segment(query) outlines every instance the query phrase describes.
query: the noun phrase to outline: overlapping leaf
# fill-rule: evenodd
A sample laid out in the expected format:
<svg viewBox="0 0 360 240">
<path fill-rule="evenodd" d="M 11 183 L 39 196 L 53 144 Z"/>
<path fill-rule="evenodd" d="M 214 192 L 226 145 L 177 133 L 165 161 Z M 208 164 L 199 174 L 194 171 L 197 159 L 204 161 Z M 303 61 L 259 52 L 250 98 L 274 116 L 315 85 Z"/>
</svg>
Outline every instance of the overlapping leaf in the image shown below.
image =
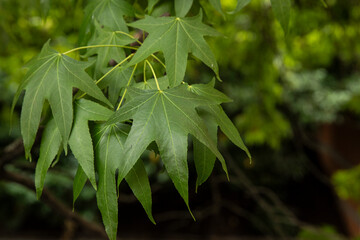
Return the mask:
<svg viewBox="0 0 360 240">
<path fill-rule="evenodd" d="M 129 131 L 130 125 L 119 123 L 118 124 L 106 125 L 102 124 L 96 126 L 93 134 L 95 149 L 95 154 L 96 166 L 99 177 L 97 195 L 96 193 L 98 206 L 102 215 L 103 222 L 107 233 L 110 239 L 116 239 L 117 226 L 118 222 L 118 208 L 117 195 L 116 191 L 117 187 L 115 179 L 115 173 L 119 166 L 120 162 L 125 161 L 124 156 L 124 144 Z M 125 177 L 134 194 L 142 204 L 150 220 L 154 222 L 151 209 L 152 204 L 150 187 L 146 172 L 142 165 L 142 161 L 137 159 L 137 165 L 133 164 L 130 171 L 124 176 L 121 179 Z"/>
<path fill-rule="evenodd" d="M 204 36 L 215 36 L 219 34 L 212 28 L 202 23 L 202 14 L 201 12 L 195 17 L 186 18 L 170 17 L 160 17 L 158 18 L 147 16 L 143 19 L 128 25 L 132 27 L 141 29 L 149 33 L 149 35 L 133 57 L 129 64 L 133 65 L 145 59 L 152 54 L 159 51 L 162 51 L 164 55 L 167 68 L 167 74 L 169 81 L 171 87 L 178 85 L 182 82 L 185 74 L 188 54 L 190 52 L 212 69 L 213 69 L 216 75 L 218 75 L 218 66 L 214 56 L 210 48 L 204 39 Z"/>
<path fill-rule="evenodd" d="M 85 71 L 89 64 L 85 62 L 80 62 L 59 53 L 49 47 L 49 41 L 44 46 L 40 54 L 33 60 L 29 66 L 29 70 L 19 88 L 14 99 L 13 106 L 14 106 L 22 90 L 26 90 L 21 113 L 21 128 L 25 149 L 26 156 L 29 157 L 31 148 L 34 142 L 36 134 L 39 124 L 44 101 L 48 100 L 57 126 L 61 135 L 65 152 L 73 120 L 72 93 L 72 88 L 75 87 L 80 89 L 89 95 L 111 106 L 111 104 L 106 98 L 101 91 L 95 84 Z"/>
<path fill-rule="evenodd" d="M 86 36 L 91 35 L 94 21 L 98 21 L 101 25 L 110 29 L 114 31 L 123 31 L 127 32 L 128 30 L 126 23 L 123 17 L 126 16 L 133 16 L 134 13 L 133 6 L 129 4 L 126 0 L 93 0 L 85 9 L 85 14 L 83 22 L 80 31 L 79 35 L 80 43 L 84 43 Z"/>
<path fill-rule="evenodd" d="M 124 156 L 120 162 L 119 167 L 119 175 L 120 179 L 126 176 L 137 160 L 151 142 L 155 141 L 158 146 L 162 160 L 164 163 L 168 173 L 178 191 L 188 206 L 188 176 L 187 153 L 187 138 L 189 133 L 191 134 L 212 151 L 222 163 L 223 169 L 227 172 L 225 161 L 209 135 L 203 121 L 197 113 L 195 108 L 202 105 L 210 105 L 217 102 L 201 96 L 196 95 L 187 90 L 188 86 L 184 84 L 177 87 L 162 91 L 156 90 L 143 90 L 135 88 L 128 88 L 128 92 L 130 99 L 126 104 L 109 119 L 108 124 L 113 124 L 133 119 L 133 124 L 124 146 L 125 151 Z"/>
<path fill-rule="evenodd" d="M 69 144 L 72 152 L 78 161 L 81 168 L 89 179 L 95 189 L 96 189 L 96 184 L 94 164 L 94 159 L 93 146 L 88 124 L 88 121 L 105 121 L 112 115 L 112 111 L 94 102 L 85 99 L 81 99 L 75 102 L 75 117 L 74 124 L 69 140 Z"/>
<path fill-rule="evenodd" d="M 187 14 L 191 7 L 193 3 L 193 0 L 174 0 L 174 4 L 176 15 L 176 16 L 180 17 L 184 17 Z"/>
<path fill-rule="evenodd" d="M 125 58 L 125 53 L 123 48 L 119 47 L 101 47 L 97 48 L 92 48 L 88 49 L 88 50 L 84 56 L 88 57 L 96 54 L 97 56 L 95 66 L 95 78 L 99 78 L 103 72 L 105 72 L 108 66 L 110 60 L 115 60 L 113 61 L 119 62 Z M 91 39 L 88 44 L 91 45 L 115 45 L 122 46 L 127 45 L 135 41 L 135 40 L 123 34 L 117 33 L 115 31 L 111 31 L 105 28 L 100 27 L 99 24 L 96 24 L 96 36 Z"/>
<path fill-rule="evenodd" d="M 109 101 L 114 105 L 115 105 L 119 97 L 122 88 L 124 88 L 129 80 L 131 76 L 133 69 L 133 67 L 128 67 L 124 68 L 122 67 L 118 67 L 105 77 L 98 85 L 101 89 L 103 89 L 107 88 Z M 107 70 L 110 71 L 110 69 Z"/>
</svg>

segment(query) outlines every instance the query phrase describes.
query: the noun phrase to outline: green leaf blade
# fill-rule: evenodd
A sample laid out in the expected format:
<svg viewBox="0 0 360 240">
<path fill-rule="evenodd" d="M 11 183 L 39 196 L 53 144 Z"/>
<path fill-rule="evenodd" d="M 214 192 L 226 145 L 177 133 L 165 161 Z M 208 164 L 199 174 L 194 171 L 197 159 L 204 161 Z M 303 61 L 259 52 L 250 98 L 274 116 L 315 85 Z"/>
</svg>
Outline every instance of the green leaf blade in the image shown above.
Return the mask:
<svg viewBox="0 0 360 240">
<path fill-rule="evenodd" d="M 35 173 L 35 181 L 36 193 L 38 200 L 41 196 L 42 192 L 46 175 L 46 174 L 58 152 L 59 148 L 61 144 L 61 136 L 59 131 L 53 118 L 48 123 L 44 131 L 40 148 L 40 156 L 36 166 Z"/>
<path fill-rule="evenodd" d="M 130 171 L 125 178 L 130 188 L 132 189 L 133 193 L 140 202 L 142 205 L 148 217 L 153 224 L 156 224 L 154 219 L 152 215 L 152 205 L 151 190 L 150 185 L 143 161 L 139 159 L 138 161 Z"/>
<path fill-rule="evenodd" d="M 78 167 L 78 168 L 74 178 L 73 185 L 73 211 L 74 209 L 76 200 L 77 200 L 85 185 L 88 178 L 83 170 L 79 164 Z"/>
<path fill-rule="evenodd" d="M 176 16 L 181 17 L 185 17 L 186 13 L 187 14 L 191 7 L 193 3 L 193 0 L 175 0 L 174 5 L 175 3 L 175 8 Z"/>
</svg>

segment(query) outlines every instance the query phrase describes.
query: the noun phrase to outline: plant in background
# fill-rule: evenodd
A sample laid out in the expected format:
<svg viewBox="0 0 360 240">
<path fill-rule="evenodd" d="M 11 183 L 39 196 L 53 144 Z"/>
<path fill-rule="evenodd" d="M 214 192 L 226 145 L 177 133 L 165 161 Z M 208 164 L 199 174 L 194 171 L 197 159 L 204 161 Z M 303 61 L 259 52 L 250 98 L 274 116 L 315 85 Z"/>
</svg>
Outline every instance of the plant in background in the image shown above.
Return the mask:
<svg viewBox="0 0 360 240">
<path fill-rule="evenodd" d="M 59 161 L 59 156 L 64 151 L 66 155 L 69 147 L 78 162 L 78 167 L 74 182 L 74 203 L 88 179 L 97 192 L 97 201 L 109 239 L 115 239 L 117 230 L 119 185 L 124 180 L 128 183 L 134 194 L 141 203 L 151 221 L 155 223 L 151 209 L 151 192 L 148 177 L 141 156 L 147 149 L 159 154 L 167 172 L 191 213 L 188 200 L 188 170 L 187 159 L 188 137 L 190 133 L 194 148 L 194 159 L 197 175 L 196 188 L 205 182 L 213 170 L 215 159 L 219 160 L 226 175 L 227 171 L 225 160 L 217 148 L 217 135 L 218 127 L 235 145 L 244 150 L 250 159 L 252 159 L 236 128 L 221 107 L 221 103 L 232 101 L 227 96 L 214 88 L 215 78 L 206 84 L 189 84 L 184 81 L 189 52 L 213 71 L 215 77 L 220 80 L 219 69 L 215 58 L 203 36 L 218 36 L 218 32 L 203 22 L 203 6 L 209 4 L 205 1 L 181 0 L 169 1 L 149 0 L 147 4 L 142 1 L 108 0 L 90 1 L 85 10 L 84 21 L 79 33 L 80 47 L 61 53 L 51 48 L 49 40 L 43 47 L 39 55 L 27 63 L 28 71 L 15 96 L 13 103 L 13 109 L 23 90 L 25 91 L 21 114 L 21 129 L 26 157 L 31 160 L 31 151 L 40 125 L 46 125 L 41 138 L 40 155 L 36 165 L 35 180 L 37 198 L 41 197 L 47 170 Z M 273 9 L 286 34 L 288 30 L 290 0 L 272 0 Z M 225 16 L 219 0 L 210 0 L 211 5 Z M 234 13 L 238 11 L 251 0 L 238 0 Z M 77 52 L 83 53 L 78 58 Z"/>
</svg>

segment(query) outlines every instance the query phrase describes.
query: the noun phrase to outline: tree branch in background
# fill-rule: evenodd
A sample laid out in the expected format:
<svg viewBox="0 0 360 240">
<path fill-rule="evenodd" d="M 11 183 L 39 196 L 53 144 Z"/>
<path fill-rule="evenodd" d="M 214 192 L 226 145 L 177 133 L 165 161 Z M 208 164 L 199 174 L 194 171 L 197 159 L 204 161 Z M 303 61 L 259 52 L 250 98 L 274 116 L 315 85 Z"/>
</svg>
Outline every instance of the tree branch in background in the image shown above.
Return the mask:
<svg viewBox="0 0 360 240">
<path fill-rule="evenodd" d="M 58 200 L 50 191 L 44 188 L 41 200 L 49 206 L 53 211 L 58 213 L 62 216 L 67 219 L 72 219 L 85 229 L 96 234 L 105 238 L 107 238 L 106 232 L 102 226 L 96 223 L 91 222 L 86 220 L 80 215 L 75 212 L 72 212 L 71 209 Z M 35 188 L 34 181 L 30 178 L 14 173 L 4 170 L 1 174 L 0 179 L 7 181 L 14 182 L 26 187 L 31 190 L 35 192 Z"/>
</svg>

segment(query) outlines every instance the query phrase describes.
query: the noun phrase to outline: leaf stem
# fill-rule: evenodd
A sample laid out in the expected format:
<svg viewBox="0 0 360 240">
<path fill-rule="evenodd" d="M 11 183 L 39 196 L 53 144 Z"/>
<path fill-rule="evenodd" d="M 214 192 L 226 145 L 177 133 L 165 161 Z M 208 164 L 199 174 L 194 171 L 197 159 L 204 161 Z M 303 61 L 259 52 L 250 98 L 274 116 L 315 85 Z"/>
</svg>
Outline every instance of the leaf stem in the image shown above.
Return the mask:
<svg viewBox="0 0 360 240">
<path fill-rule="evenodd" d="M 133 36 L 125 32 L 121 31 L 115 31 L 115 33 L 123 34 L 123 35 L 127 36 L 132 39 L 136 40 L 138 44 L 139 42 L 140 46 L 142 44 L 141 41 L 140 41 Z"/>
<path fill-rule="evenodd" d="M 70 53 L 76 51 L 84 49 L 94 48 L 107 47 L 115 47 L 131 49 L 136 50 L 138 49 L 135 47 L 120 45 L 91 45 L 89 46 L 85 46 L 72 49 L 63 53 L 61 53 L 65 55 Z"/>
<path fill-rule="evenodd" d="M 116 65 L 110 70 L 99 79 L 96 82 L 97 85 L 100 82 L 113 71 L 125 62 L 135 54 L 133 53 L 131 54 L 127 57 L 121 61 L 121 62 Z"/>
<path fill-rule="evenodd" d="M 124 92 L 120 101 L 116 110 L 120 110 L 119 109 L 122 103 L 127 92 L 127 88 L 125 88 Z M 133 69 L 132 73 L 128 81 L 127 86 L 127 87 L 129 86 L 134 75 L 135 71 L 137 67 L 137 64 L 136 64 Z"/>
<path fill-rule="evenodd" d="M 110 70 L 106 73 L 100 78 L 94 83 L 97 84 L 100 82 L 107 76 L 117 68 L 125 62 L 135 54 L 133 53 L 131 54 L 119 63 L 116 65 Z M 82 95 L 78 97 L 78 99 L 83 98 L 86 94 L 87 93 L 83 93 Z"/>
<path fill-rule="evenodd" d="M 157 57 L 153 54 L 150 55 L 161 64 L 164 68 L 165 70 L 166 68 L 166 67 L 164 63 Z"/>
<path fill-rule="evenodd" d="M 149 66 L 151 70 L 155 80 L 157 87 L 157 88 L 160 92 L 162 90 L 160 89 L 158 81 L 154 70 L 151 64 L 148 60 L 145 60 L 145 61 Z"/>
<path fill-rule="evenodd" d="M 123 34 L 123 35 L 127 36 L 132 39 L 136 40 L 136 42 L 140 45 L 142 45 L 142 42 L 137 39 L 133 36 L 125 32 L 121 31 L 115 31 L 115 33 Z M 157 57 L 153 54 L 150 55 L 155 59 L 166 69 L 166 67 L 164 63 Z"/>
<path fill-rule="evenodd" d="M 147 83 L 146 78 L 146 64 L 147 66 L 146 62 L 144 62 L 143 73 L 143 80 L 145 84 Z"/>
</svg>

